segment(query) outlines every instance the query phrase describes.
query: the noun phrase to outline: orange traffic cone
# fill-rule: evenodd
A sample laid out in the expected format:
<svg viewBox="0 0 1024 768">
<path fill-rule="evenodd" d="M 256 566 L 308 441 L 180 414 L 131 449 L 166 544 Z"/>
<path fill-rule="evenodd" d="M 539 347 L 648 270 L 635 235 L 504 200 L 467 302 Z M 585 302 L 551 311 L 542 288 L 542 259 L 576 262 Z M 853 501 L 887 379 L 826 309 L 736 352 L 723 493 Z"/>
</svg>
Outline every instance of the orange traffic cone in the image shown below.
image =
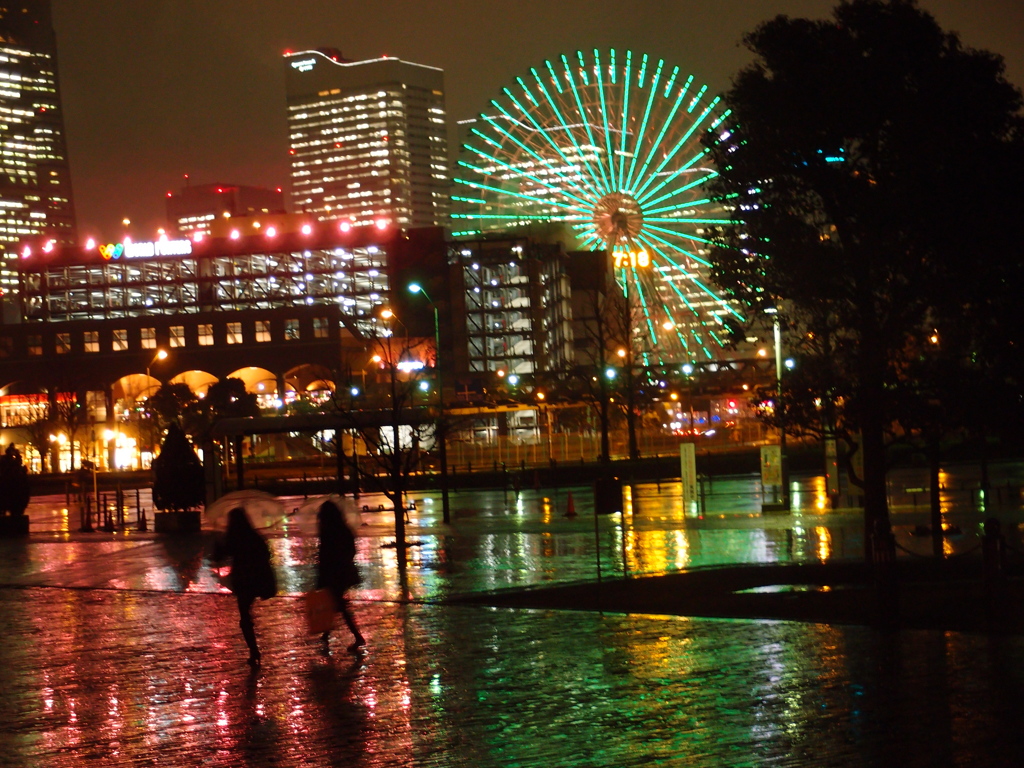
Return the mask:
<svg viewBox="0 0 1024 768">
<path fill-rule="evenodd" d="M 569 490 L 567 498 L 567 510 L 565 516 L 570 518 L 576 516 L 573 495 Z"/>
</svg>

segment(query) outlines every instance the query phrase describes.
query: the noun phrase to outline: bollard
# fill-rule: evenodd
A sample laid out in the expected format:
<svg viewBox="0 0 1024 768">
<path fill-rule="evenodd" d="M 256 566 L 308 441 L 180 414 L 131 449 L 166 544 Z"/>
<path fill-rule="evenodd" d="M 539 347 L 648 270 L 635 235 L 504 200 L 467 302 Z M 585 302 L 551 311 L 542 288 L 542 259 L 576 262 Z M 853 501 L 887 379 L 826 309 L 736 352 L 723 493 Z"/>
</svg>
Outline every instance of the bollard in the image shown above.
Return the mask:
<svg viewBox="0 0 1024 768">
<path fill-rule="evenodd" d="M 986 579 L 991 586 L 1003 576 L 1005 566 L 1005 539 L 1001 532 L 1001 523 L 997 518 L 991 517 L 984 522 L 983 531 L 982 548 Z"/>
<path fill-rule="evenodd" d="M 144 508 L 138 507 L 138 514 L 137 527 L 140 532 L 144 532 L 148 530 L 148 527 L 146 517 L 146 511 Z"/>
<path fill-rule="evenodd" d="M 83 532 L 92 532 L 94 529 L 92 525 L 90 498 L 86 496 L 81 506 L 81 515 L 82 521 L 80 530 Z"/>
</svg>

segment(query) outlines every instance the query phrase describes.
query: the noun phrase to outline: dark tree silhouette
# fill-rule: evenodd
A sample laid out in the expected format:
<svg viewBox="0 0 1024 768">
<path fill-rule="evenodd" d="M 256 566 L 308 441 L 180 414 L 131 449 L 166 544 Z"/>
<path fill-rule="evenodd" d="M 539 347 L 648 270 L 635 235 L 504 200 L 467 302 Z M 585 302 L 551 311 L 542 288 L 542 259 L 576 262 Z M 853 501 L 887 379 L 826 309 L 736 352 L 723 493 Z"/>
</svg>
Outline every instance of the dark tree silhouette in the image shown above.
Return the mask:
<svg viewBox="0 0 1024 768">
<path fill-rule="evenodd" d="M 31 497 L 31 490 L 27 467 L 23 465 L 20 453 L 12 442 L 0 458 L 0 512 L 6 515 L 17 516 L 24 514 Z"/>
<path fill-rule="evenodd" d="M 167 431 L 160 455 L 153 462 L 154 479 L 153 492 L 154 504 L 159 510 L 180 511 L 195 509 L 205 502 L 205 484 L 202 464 L 181 428 L 172 422 Z"/>
<path fill-rule="evenodd" d="M 183 427 L 190 414 L 195 411 L 198 406 L 198 399 L 187 384 L 179 383 L 175 384 L 164 384 L 151 396 L 146 400 L 145 409 L 148 416 L 157 419 L 161 430 L 172 424 Z"/>
<path fill-rule="evenodd" d="M 793 404 L 796 392 L 784 392 L 785 418 L 849 436 L 862 449 L 866 532 L 887 529 L 886 450 L 888 435 L 908 397 L 932 395 L 908 380 L 909 362 L 920 358 L 936 331 L 953 357 L 966 360 L 988 313 L 981 311 L 981 297 L 999 284 L 988 275 L 1020 246 L 1006 232 L 1018 230 L 1022 94 L 1004 79 L 1001 56 L 965 48 L 911 0 L 854 0 L 840 3 L 828 22 L 777 16 L 744 38 L 757 60 L 738 74 L 726 98 L 735 128 L 707 139 L 720 173 L 720 191 L 734 208 L 737 225 L 725 231 L 716 258 L 716 278 L 732 295 L 758 307 L 776 306 L 786 323 L 786 348 L 806 357 L 801 385 L 807 402 Z"/>
</svg>

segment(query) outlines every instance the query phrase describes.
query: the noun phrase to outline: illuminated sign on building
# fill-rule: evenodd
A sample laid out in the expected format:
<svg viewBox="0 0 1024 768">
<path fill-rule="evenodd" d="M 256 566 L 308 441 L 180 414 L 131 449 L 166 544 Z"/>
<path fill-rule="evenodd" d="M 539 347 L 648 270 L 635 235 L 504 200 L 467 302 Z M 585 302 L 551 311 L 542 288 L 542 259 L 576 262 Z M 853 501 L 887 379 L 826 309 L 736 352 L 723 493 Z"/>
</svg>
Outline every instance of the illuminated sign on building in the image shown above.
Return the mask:
<svg viewBox="0 0 1024 768">
<path fill-rule="evenodd" d="M 158 256 L 184 256 L 192 254 L 192 241 L 185 239 L 177 240 L 162 240 L 154 242 L 134 242 L 128 241 L 124 243 L 108 244 L 98 246 L 99 253 L 106 260 L 124 258 L 146 258 Z"/>
<path fill-rule="evenodd" d="M 303 59 L 289 63 L 291 66 L 301 72 L 308 72 L 315 66 L 316 60 L 311 58 L 312 59 Z"/>
</svg>

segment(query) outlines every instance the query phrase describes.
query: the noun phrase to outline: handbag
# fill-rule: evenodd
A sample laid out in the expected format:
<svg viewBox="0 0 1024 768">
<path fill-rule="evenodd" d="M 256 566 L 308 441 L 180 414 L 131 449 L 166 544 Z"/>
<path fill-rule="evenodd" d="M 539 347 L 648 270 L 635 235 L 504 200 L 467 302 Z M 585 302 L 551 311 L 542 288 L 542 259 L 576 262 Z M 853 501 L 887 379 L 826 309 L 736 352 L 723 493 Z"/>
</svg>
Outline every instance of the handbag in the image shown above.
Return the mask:
<svg viewBox="0 0 1024 768">
<path fill-rule="evenodd" d="M 333 626 L 336 607 L 333 596 L 329 589 L 319 589 L 305 593 L 304 598 L 308 632 L 311 635 L 321 634 L 330 630 Z"/>
</svg>

